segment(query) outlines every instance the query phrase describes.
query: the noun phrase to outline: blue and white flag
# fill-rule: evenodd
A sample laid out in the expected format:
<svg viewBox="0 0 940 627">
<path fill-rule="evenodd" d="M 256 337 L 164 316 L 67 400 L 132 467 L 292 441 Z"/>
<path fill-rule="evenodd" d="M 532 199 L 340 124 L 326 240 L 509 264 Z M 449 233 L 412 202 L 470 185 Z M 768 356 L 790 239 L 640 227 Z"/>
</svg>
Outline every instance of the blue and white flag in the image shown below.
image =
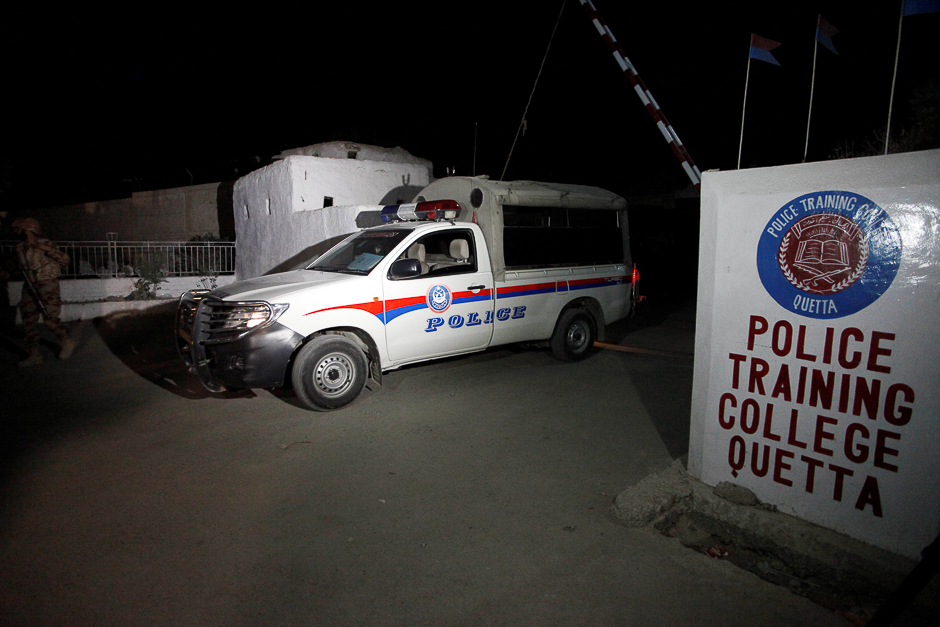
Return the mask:
<svg viewBox="0 0 940 627">
<path fill-rule="evenodd" d="M 831 38 L 839 32 L 839 31 L 827 22 L 820 14 L 818 17 L 816 33 L 816 40 L 826 48 L 835 54 L 839 54 L 835 48 Z"/>
<path fill-rule="evenodd" d="M 780 46 L 781 44 L 752 33 L 750 44 L 749 58 L 760 60 L 780 66 L 780 64 L 770 51 Z"/>
<path fill-rule="evenodd" d="M 903 16 L 909 16 L 930 13 L 940 12 L 940 0 L 904 0 L 903 11 Z"/>
</svg>

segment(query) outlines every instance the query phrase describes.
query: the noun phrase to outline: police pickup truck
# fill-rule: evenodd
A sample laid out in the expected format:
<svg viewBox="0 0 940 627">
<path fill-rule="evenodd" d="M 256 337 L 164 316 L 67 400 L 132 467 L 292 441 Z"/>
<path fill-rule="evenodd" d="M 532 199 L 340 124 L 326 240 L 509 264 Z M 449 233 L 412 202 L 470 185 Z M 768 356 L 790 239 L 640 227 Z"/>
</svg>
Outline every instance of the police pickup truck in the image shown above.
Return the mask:
<svg viewBox="0 0 940 627">
<path fill-rule="evenodd" d="M 175 330 L 182 359 L 210 391 L 291 386 L 309 408 L 322 411 L 343 407 L 357 398 L 369 377 L 380 384 L 382 373 L 413 363 L 472 352 L 507 343 L 547 341 L 555 357 L 570 362 L 587 356 L 596 339 L 603 339 L 605 324 L 629 315 L 638 298 L 636 269 L 631 264 L 625 200 L 600 188 L 532 182 L 501 182 L 479 177 L 447 177 L 425 187 L 413 203 L 382 207 L 383 225 L 364 229 L 346 238 L 303 269 L 244 280 L 213 291 L 192 291 L 181 295 Z"/>
</svg>

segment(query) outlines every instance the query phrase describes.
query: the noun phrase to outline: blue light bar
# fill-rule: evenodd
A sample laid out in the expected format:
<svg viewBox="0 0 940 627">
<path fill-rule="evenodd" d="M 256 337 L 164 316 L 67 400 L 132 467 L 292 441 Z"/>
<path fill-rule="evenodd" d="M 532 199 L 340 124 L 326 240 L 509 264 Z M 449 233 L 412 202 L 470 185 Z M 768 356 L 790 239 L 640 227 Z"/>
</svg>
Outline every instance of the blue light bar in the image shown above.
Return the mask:
<svg viewBox="0 0 940 627">
<path fill-rule="evenodd" d="M 382 222 L 427 220 L 430 221 L 454 220 L 459 217 L 461 210 L 459 203 L 453 200 L 436 200 L 404 204 L 384 206 L 381 211 Z"/>
</svg>

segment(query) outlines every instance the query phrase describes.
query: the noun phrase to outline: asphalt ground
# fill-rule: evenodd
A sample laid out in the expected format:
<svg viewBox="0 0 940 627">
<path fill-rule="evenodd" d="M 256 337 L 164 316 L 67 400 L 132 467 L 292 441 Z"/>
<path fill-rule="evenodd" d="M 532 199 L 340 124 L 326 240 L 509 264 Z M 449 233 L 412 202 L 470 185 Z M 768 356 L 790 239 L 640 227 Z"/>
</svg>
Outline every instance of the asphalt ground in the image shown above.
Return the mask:
<svg viewBox="0 0 940 627">
<path fill-rule="evenodd" d="M 687 455 L 694 323 L 694 299 L 649 306 L 634 319 L 613 325 L 607 347 L 576 364 L 560 364 L 545 350 L 513 346 L 388 372 L 382 388 L 368 391 L 350 407 L 329 414 L 307 411 L 290 392 L 259 391 L 210 395 L 181 367 L 172 344 L 172 310 L 100 319 L 72 327 L 79 346 L 72 359 L 60 363 L 47 346 L 42 367 L 19 369 L 16 337 L 8 332 L 0 340 L 0 381 L 3 391 L 0 539 L 0 625 L 844 625 L 846 621 L 827 610 L 721 560 L 713 559 L 650 531 L 623 527 L 608 510 L 618 492 Z"/>
</svg>

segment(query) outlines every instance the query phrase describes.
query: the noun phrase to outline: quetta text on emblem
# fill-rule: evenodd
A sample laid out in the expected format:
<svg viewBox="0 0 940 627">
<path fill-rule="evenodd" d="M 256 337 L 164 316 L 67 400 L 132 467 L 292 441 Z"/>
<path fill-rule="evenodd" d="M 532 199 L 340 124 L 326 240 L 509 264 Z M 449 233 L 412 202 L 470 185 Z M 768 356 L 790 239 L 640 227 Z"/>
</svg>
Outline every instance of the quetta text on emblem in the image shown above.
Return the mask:
<svg viewBox="0 0 940 627">
<path fill-rule="evenodd" d="M 896 276 L 901 256 L 901 242 L 897 227 L 886 212 L 872 201 L 858 194 L 842 191 L 823 191 L 804 195 L 793 200 L 777 211 L 767 224 L 758 243 L 758 269 L 764 289 L 784 308 L 807 317 L 830 319 L 853 314 L 869 306 L 887 290 Z"/>
<path fill-rule="evenodd" d="M 443 285 L 433 285 L 428 291 L 426 301 L 429 308 L 436 313 L 441 313 L 447 310 L 451 303 L 451 294 L 447 287 Z"/>
</svg>

